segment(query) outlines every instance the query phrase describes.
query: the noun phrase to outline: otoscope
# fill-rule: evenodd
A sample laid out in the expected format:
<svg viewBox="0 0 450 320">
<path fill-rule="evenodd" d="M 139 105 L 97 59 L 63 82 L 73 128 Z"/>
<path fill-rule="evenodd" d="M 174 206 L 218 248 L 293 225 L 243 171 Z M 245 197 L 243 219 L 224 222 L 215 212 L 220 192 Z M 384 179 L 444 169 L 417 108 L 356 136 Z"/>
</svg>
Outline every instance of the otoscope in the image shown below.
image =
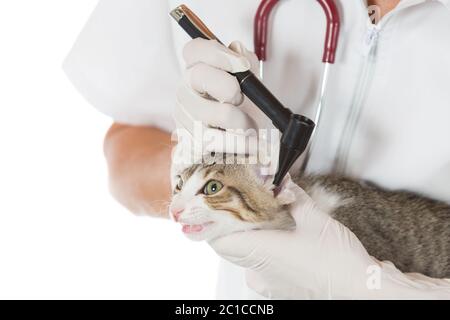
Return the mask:
<svg viewBox="0 0 450 320">
<path fill-rule="evenodd" d="M 232 73 L 238 80 L 242 93 L 246 96 L 267 116 L 271 119 L 274 125 L 282 134 L 280 142 L 280 148 L 278 168 L 274 178 L 273 184 L 279 186 L 286 174 L 295 162 L 304 151 L 308 144 L 315 127 L 315 123 L 310 119 L 304 116 L 294 113 L 283 105 L 264 85 L 251 71 Z M 215 40 L 223 44 L 206 26 L 186 5 L 180 5 L 169 13 L 188 34 L 192 39 L 201 38 L 209 40 Z"/>
</svg>

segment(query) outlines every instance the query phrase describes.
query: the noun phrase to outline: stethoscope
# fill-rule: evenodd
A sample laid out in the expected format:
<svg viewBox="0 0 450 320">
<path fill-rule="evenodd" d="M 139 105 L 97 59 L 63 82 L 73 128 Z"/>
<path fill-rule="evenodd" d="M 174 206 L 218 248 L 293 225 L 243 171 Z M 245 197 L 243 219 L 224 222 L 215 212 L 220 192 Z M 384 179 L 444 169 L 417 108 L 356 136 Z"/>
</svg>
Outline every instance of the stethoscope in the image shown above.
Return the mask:
<svg viewBox="0 0 450 320">
<path fill-rule="evenodd" d="M 320 87 L 318 104 L 314 118 L 316 128 L 313 133 L 310 144 L 303 162 L 302 169 L 305 170 L 309 160 L 314 141 L 314 134 L 320 122 L 328 80 L 330 65 L 334 64 L 339 37 L 340 27 L 340 15 L 335 0 L 317 0 L 323 9 L 326 17 L 326 31 L 324 43 L 324 48 L 322 60 L 324 64 L 323 73 L 321 78 L 322 80 Z M 254 19 L 253 37 L 254 39 L 254 51 L 258 58 L 259 62 L 259 75 L 262 80 L 264 77 L 264 63 L 267 59 L 269 20 L 274 9 L 281 0 L 262 0 L 257 9 Z"/>
<path fill-rule="evenodd" d="M 292 166 L 309 145 L 306 157 L 303 163 L 307 164 L 311 147 L 309 143 L 321 116 L 328 75 L 329 66 L 334 63 L 338 43 L 340 24 L 340 17 L 335 0 L 317 0 L 323 9 L 327 20 L 327 24 L 322 61 L 325 65 L 320 92 L 319 102 L 314 121 L 302 115 L 295 114 L 281 103 L 264 85 L 259 78 L 250 71 L 240 72 L 231 74 L 237 78 L 243 94 L 247 96 L 267 117 L 271 119 L 275 127 L 281 131 L 280 147 L 278 167 L 273 184 L 278 187 Z M 263 76 L 263 64 L 266 60 L 268 31 L 268 27 L 270 15 L 279 0 L 262 0 L 257 10 L 254 21 L 254 48 L 260 62 L 260 75 Z M 221 42 L 187 6 L 180 5 L 169 13 L 192 38 L 202 38 Z"/>
</svg>

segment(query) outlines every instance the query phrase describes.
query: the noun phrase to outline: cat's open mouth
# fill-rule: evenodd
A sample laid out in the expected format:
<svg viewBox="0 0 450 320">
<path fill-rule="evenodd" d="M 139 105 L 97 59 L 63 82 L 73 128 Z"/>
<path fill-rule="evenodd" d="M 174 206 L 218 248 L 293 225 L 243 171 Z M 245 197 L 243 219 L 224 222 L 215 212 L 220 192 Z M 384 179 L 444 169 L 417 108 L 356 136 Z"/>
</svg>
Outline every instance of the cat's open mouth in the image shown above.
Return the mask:
<svg viewBox="0 0 450 320">
<path fill-rule="evenodd" d="M 208 222 L 201 224 L 191 224 L 193 225 L 187 224 L 182 224 L 182 232 L 186 234 L 198 233 L 203 231 L 206 227 L 214 223 L 214 222 L 210 221 L 212 222 Z"/>
</svg>

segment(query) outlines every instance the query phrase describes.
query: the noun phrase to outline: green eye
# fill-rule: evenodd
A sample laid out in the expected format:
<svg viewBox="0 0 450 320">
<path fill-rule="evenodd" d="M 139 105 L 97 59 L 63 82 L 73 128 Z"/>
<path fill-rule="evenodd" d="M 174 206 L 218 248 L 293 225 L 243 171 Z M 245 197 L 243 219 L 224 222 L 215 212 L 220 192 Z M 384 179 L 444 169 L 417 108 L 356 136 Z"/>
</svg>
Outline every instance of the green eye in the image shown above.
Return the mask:
<svg viewBox="0 0 450 320">
<path fill-rule="evenodd" d="M 177 178 L 178 180 L 176 185 L 175 188 L 176 191 L 181 191 L 181 190 L 183 186 L 183 181 L 181 177 L 179 176 L 177 176 Z"/>
<path fill-rule="evenodd" d="M 210 180 L 205 186 L 203 190 L 203 193 L 206 195 L 210 195 L 214 194 L 218 192 L 223 188 L 223 184 L 220 182 L 216 180 Z"/>
</svg>

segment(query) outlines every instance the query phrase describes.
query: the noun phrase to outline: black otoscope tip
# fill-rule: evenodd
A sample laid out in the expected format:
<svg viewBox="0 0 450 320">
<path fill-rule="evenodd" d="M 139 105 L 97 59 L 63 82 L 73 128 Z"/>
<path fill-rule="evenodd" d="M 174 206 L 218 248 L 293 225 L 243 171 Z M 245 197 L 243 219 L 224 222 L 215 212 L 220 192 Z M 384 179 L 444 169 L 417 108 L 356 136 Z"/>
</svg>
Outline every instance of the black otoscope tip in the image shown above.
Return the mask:
<svg viewBox="0 0 450 320">
<path fill-rule="evenodd" d="M 314 122 L 309 118 L 296 114 L 292 114 L 288 125 L 285 131 L 283 132 L 280 143 L 280 149 L 278 169 L 273 182 L 274 186 L 279 186 L 291 167 L 307 147 L 315 126 Z"/>
</svg>

